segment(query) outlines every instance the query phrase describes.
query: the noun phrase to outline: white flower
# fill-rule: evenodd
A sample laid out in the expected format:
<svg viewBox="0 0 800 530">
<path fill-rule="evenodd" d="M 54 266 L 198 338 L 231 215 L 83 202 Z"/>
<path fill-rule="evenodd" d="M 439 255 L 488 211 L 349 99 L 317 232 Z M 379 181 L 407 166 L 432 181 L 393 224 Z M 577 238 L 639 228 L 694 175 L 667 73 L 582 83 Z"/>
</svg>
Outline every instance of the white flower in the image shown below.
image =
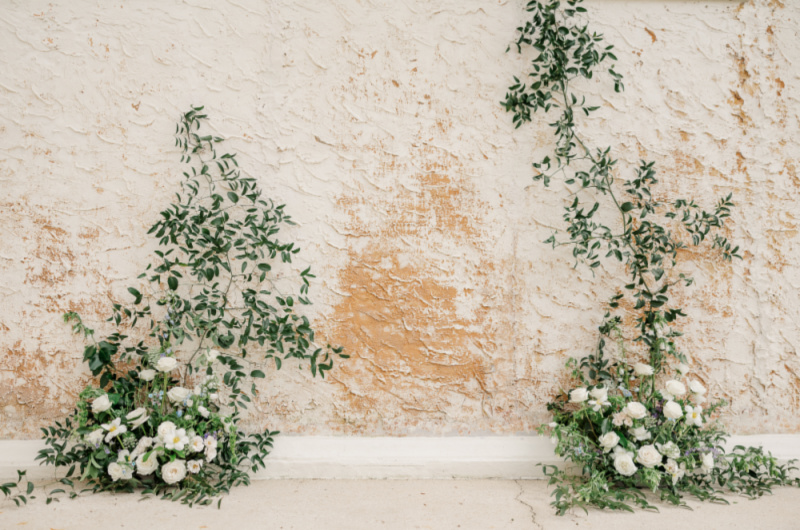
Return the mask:
<svg viewBox="0 0 800 530">
<path fill-rule="evenodd" d="M 713 470 L 714 466 L 714 461 L 713 454 L 710 452 L 703 454 L 702 458 L 701 469 L 704 473 L 709 473 Z"/>
<path fill-rule="evenodd" d="M 638 376 L 649 376 L 653 374 L 653 369 L 650 365 L 643 363 L 635 363 L 633 367 L 634 369 L 634 373 Z"/>
<path fill-rule="evenodd" d="M 173 403 L 180 403 L 187 399 L 192 395 L 192 391 L 188 389 L 181 387 L 174 387 L 167 392 L 167 395 Z"/>
<path fill-rule="evenodd" d="M 158 467 L 157 453 L 155 450 L 148 453 L 140 454 L 136 460 L 137 475 L 145 476 L 152 474 Z"/>
<path fill-rule="evenodd" d="M 707 399 L 703 396 L 705 395 L 698 394 L 694 396 L 694 400 L 698 405 L 702 405 L 706 400 Z"/>
<path fill-rule="evenodd" d="M 214 460 L 217 454 L 217 450 L 214 448 L 207 448 L 205 452 L 207 462 L 210 463 Z"/>
<path fill-rule="evenodd" d="M 112 404 L 109 399 L 107 394 L 103 394 L 103 395 L 96 398 L 94 400 L 92 403 L 92 413 L 97 414 L 103 412 L 111 408 Z"/>
<path fill-rule="evenodd" d="M 688 405 L 685 407 L 686 415 L 686 425 L 694 425 L 698 427 L 701 427 L 703 423 L 702 414 L 702 407 L 698 406 L 694 407 Z"/>
<path fill-rule="evenodd" d="M 165 356 L 160 358 L 157 362 L 155 367 L 157 371 L 164 372 L 169 372 L 176 368 L 179 362 L 174 358 Z"/>
<path fill-rule="evenodd" d="M 169 421 L 165 421 L 160 424 L 157 430 L 158 434 L 162 441 L 168 438 L 176 429 L 175 424 Z"/>
<path fill-rule="evenodd" d="M 692 393 L 702 395 L 706 393 L 706 389 L 699 381 L 695 380 L 694 380 L 689 383 L 689 387 Z"/>
<path fill-rule="evenodd" d="M 220 354 L 219 350 L 214 349 L 210 349 L 206 354 L 206 359 L 208 364 L 212 363 L 217 359 Z"/>
<path fill-rule="evenodd" d="M 689 371 L 689 366 L 683 363 L 678 363 L 674 368 L 682 375 L 686 375 Z"/>
<path fill-rule="evenodd" d="M 109 463 L 107 470 L 109 475 L 115 483 L 116 482 L 124 477 L 125 471 L 122 465 L 116 462 Z"/>
<path fill-rule="evenodd" d="M 636 461 L 645 467 L 652 468 L 661 463 L 663 458 L 654 445 L 650 444 L 651 445 L 644 445 L 638 449 Z"/>
<path fill-rule="evenodd" d="M 644 426 L 640 426 L 635 428 L 634 428 L 629 431 L 632 436 L 638 441 L 642 441 L 650 439 L 652 435 Z"/>
<path fill-rule="evenodd" d="M 194 436 L 191 440 L 189 444 L 190 447 L 193 452 L 199 452 L 203 451 L 205 447 L 203 438 L 199 436 Z"/>
<path fill-rule="evenodd" d="M 174 484 L 184 479 L 186 475 L 186 468 L 184 460 L 177 460 L 164 464 L 161 468 L 161 475 L 163 480 L 168 484 Z"/>
<path fill-rule="evenodd" d="M 586 388 L 582 387 L 572 390 L 569 394 L 570 398 L 570 402 L 577 403 L 585 402 L 588 398 L 588 393 Z"/>
<path fill-rule="evenodd" d="M 199 473 L 200 470 L 202 466 L 203 462 L 202 460 L 191 460 L 187 462 L 187 469 L 189 473 L 194 474 Z"/>
<path fill-rule="evenodd" d="M 612 418 L 612 425 L 619 427 L 624 425 L 629 427 L 633 425 L 632 419 L 628 416 L 624 410 L 623 411 L 613 414 Z"/>
<path fill-rule="evenodd" d="M 142 370 L 139 374 L 139 378 L 144 381 L 151 381 L 155 378 L 156 372 L 155 370 L 149 369 L 144 369 L 146 370 Z"/>
<path fill-rule="evenodd" d="M 145 423 L 150 417 L 147 413 L 146 409 L 142 407 L 139 407 L 126 415 L 126 419 L 130 422 L 131 429 L 135 429 Z"/>
<path fill-rule="evenodd" d="M 686 392 L 686 388 L 684 384 L 678 381 L 674 380 L 668 380 L 665 385 L 666 390 L 671 394 L 678 397 L 683 396 Z"/>
<path fill-rule="evenodd" d="M 606 402 L 608 398 L 608 389 L 603 387 L 599 387 L 593 389 L 589 392 L 590 396 L 598 402 Z"/>
<path fill-rule="evenodd" d="M 199 406 L 198 407 L 198 411 L 202 417 L 207 419 L 208 418 L 210 414 L 209 410 L 205 407 L 201 405 Z"/>
<path fill-rule="evenodd" d="M 627 476 L 631 476 L 636 472 L 637 468 L 633 461 L 632 457 L 630 453 L 624 452 L 620 452 L 615 456 L 614 461 L 614 465 L 616 470 L 620 475 Z"/>
<path fill-rule="evenodd" d="M 664 444 L 656 444 L 656 446 L 661 453 L 665 456 L 671 459 L 677 459 L 680 455 L 680 449 L 674 442 L 670 441 Z"/>
<path fill-rule="evenodd" d="M 153 445 L 153 439 L 148 437 L 142 437 L 138 442 L 135 448 L 132 453 L 132 457 L 134 458 L 142 454 Z"/>
<path fill-rule="evenodd" d="M 105 437 L 105 442 L 108 443 L 113 439 L 118 436 L 128 431 L 126 425 L 121 425 L 121 418 L 115 418 L 113 421 L 107 424 L 102 424 L 101 426 L 107 433 Z"/>
<path fill-rule="evenodd" d="M 663 408 L 663 413 L 665 417 L 672 419 L 677 419 L 683 417 L 683 412 L 680 405 L 673 401 L 668 401 Z"/>
<path fill-rule="evenodd" d="M 85 436 L 86 442 L 93 446 L 97 446 L 102 442 L 105 435 L 105 431 L 101 428 L 98 428 Z"/>
<path fill-rule="evenodd" d="M 180 428 L 174 431 L 167 437 L 164 440 L 166 449 L 178 451 L 183 451 L 185 446 L 189 443 L 189 439 L 186 433 L 185 429 Z"/>
<path fill-rule="evenodd" d="M 218 398 L 219 397 L 217 393 L 210 393 L 209 395 L 209 399 L 216 401 Z"/>
<path fill-rule="evenodd" d="M 671 458 L 669 458 L 664 466 L 666 472 L 671 475 L 673 485 L 677 483 L 685 474 L 685 463 L 681 463 L 680 467 L 675 460 Z"/>
<path fill-rule="evenodd" d="M 216 449 L 218 444 L 216 438 L 213 436 L 208 436 L 205 440 L 205 447 L 208 449 Z"/>
<path fill-rule="evenodd" d="M 613 431 L 609 431 L 609 432 L 600 437 L 599 441 L 605 452 L 611 451 L 614 447 L 618 445 L 620 439 L 618 435 Z"/>
<path fill-rule="evenodd" d="M 647 414 L 647 410 L 645 406 L 639 402 L 634 401 L 627 404 L 624 410 L 629 417 L 633 419 L 640 419 L 644 418 Z"/>
</svg>

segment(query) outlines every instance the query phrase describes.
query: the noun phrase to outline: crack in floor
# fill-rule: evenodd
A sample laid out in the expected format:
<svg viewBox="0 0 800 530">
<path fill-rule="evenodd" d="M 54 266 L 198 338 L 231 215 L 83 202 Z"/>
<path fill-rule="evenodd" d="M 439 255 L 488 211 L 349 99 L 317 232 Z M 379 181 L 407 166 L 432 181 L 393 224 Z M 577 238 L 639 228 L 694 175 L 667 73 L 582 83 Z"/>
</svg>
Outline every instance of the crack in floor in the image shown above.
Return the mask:
<svg viewBox="0 0 800 530">
<path fill-rule="evenodd" d="M 519 486 L 519 492 L 515 498 L 515 500 L 528 508 L 530 513 L 531 520 L 535 527 L 544 530 L 542 526 L 536 521 L 536 513 L 534 507 L 530 504 L 522 499 L 521 497 L 524 493 L 524 489 L 519 479 L 513 481 Z"/>
</svg>

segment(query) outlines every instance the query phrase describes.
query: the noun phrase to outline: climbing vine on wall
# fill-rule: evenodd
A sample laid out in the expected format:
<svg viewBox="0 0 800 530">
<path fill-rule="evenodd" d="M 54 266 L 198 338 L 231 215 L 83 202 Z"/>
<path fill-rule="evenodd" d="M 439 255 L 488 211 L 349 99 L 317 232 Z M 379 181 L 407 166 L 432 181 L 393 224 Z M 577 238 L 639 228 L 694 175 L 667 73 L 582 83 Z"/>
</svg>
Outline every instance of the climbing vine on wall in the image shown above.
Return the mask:
<svg viewBox="0 0 800 530">
<path fill-rule="evenodd" d="M 726 224 L 734 207 L 731 194 L 719 198 L 709 210 L 691 198 L 661 200 L 656 190 L 658 179 L 654 162 L 642 160 L 627 176 L 609 146 L 589 146 L 578 125 L 599 109 L 575 90 L 581 79 L 589 79 L 602 70 L 610 77 L 615 91 L 624 91 L 623 76 L 613 68 L 617 57 L 602 35 L 590 30 L 587 11 L 582 0 L 530 1 L 527 5 L 528 20 L 517 29 L 516 52 L 533 54 L 529 70 L 515 78 L 502 104 L 517 128 L 532 120 L 546 119 L 554 134 L 553 151 L 534 163 L 534 180 L 546 187 L 557 181 L 569 190 L 563 216 L 565 228 L 545 241 L 555 249 L 569 248 L 577 264 L 594 270 L 603 263 L 619 263 L 624 274 L 601 322 L 596 349 L 581 358 L 566 361 L 575 385 L 547 405 L 554 421 L 540 430 L 552 434 L 557 454 L 579 465 L 580 473 L 574 476 L 555 466 L 543 467 L 555 487 L 553 505 L 560 515 L 574 507 L 631 509 L 631 504 L 653 509 L 640 490 L 648 487 L 670 503 L 683 504 L 682 495 L 689 493 L 701 499 L 724 501 L 716 488 L 723 487 L 755 498 L 777 485 L 800 484 L 789 475 L 793 467 L 778 465 L 776 459 L 758 448 L 738 447 L 726 453 L 724 428 L 710 418 L 726 403 L 706 399 L 706 389 L 691 373 L 691 359 L 680 349 L 680 321 L 689 317 L 674 301 L 673 293 L 694 281 L 681 271 L 682 248 L 709 244 L 723 262 L 741 258 L 739 247 L 729 241 Z"/>
</svg>

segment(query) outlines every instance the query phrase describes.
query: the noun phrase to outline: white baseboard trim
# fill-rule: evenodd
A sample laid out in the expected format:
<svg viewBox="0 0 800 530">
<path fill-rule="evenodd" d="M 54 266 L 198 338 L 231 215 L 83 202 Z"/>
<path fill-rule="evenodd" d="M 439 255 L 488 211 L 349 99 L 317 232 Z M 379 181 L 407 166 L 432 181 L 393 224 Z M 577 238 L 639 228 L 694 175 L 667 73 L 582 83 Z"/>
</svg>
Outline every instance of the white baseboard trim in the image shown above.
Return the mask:
<svg viewBox="0 0 800 530">
<path fill-rule="evenodd" d="M 549 438 L 536 436 L 424 437 L 280 436 L 275 438 L 275 447 L 267 461 L 267 468 L 256 475 L 255 479 L 425 479 L 480 478 L 514 479 L 543 478 L 538 463 L 559 464 L 564 462 L 554 455 Z M 17 469 L 26 469 L 31 480 L 55 477 L 52 467 L 38 466 L 35 460 L 36 453 L 45 445 L 39 440 L 0 440 L 0 480 L 15 478 Z M 800 459 L 800 435 L 794 434 L 733 436 L 729 440 L 729 445 L 762 446 L 783 462 L 792 459 Z"/>
</svg>

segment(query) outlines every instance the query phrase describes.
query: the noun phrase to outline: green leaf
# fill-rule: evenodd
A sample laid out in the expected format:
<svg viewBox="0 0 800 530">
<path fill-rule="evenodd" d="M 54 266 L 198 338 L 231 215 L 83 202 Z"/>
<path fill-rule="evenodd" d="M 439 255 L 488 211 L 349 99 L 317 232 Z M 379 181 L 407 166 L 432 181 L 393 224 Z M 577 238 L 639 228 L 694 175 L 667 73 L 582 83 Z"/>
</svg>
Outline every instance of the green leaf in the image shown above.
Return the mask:
<svg viewBox="0 0 800 530">
<path fill-rule="evenodd" d="M 177 290 L 178 284 L 178 280 L 175 276 L 170 276 L 168 279 L 168 285 L 170 289 L 174 291 Z"/>
</svg>

